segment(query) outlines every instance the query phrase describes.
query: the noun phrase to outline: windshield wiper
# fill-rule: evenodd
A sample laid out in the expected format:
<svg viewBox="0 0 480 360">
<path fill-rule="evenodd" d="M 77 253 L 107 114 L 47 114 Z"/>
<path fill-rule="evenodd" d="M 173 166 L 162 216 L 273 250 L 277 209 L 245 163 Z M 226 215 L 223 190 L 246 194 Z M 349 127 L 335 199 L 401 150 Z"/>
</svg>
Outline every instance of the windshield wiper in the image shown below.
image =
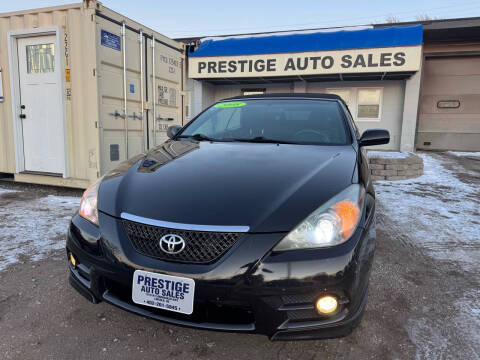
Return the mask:
<svg viewBox="0 0 480 360">
<path fill-rule="evenodd" d="M 249 138 L 234 138 L 230 140 L 242 142 L 261 143 L 267 143 L 286 144 L 297 144 L 294 142 L 288 141 L 275 139 L 271 139 L 261 136 L 257 136 L 259 137 Z"/>
<path fill-rule="evenodd" d="M 260 136 L 252 138 L 219 138 L 221 139 L 211 138 L 201 133 L 197 133 L 192 135 L 181 135 L 177 138 L 188 138 L 193 139 L 199 141 L 205 141 L 228 142 L 236 141 L 240 142 L 263 143 L 289 144 L 295 144 L 295 142 L 284 141 L 284 140 L 271 139 Z"/>
<path fill-rule="evenodd" d="M 209 137 L 205 135 L 200 133 L 195 133 L 197 134 L 189 135 L 181 135 L 177 137 L 180 138 L 190 138 L 199 141 L 217 141 L 219 140 L 215 139 Z"/>
</svg>

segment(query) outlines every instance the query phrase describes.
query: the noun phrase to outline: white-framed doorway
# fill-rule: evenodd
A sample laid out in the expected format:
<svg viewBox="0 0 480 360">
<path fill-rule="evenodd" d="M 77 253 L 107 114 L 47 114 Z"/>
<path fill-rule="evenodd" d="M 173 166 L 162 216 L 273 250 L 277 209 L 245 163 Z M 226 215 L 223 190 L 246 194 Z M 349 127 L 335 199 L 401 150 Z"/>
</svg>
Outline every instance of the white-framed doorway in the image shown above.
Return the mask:
<svg viewBox="0 0 480 360">
<path fill-rule="evenodd" d="M 14 134 L 16 173 L 32 173 L 57 176 L 68 177 L 68 166 L 65 104 L 63 75 L 64 71 L 63 60 L 63 52 L 60 27 L 41 28 L 17 30 L 8 32 L 9 63 L 11 84 L 12 109 Z"/>
</svg>

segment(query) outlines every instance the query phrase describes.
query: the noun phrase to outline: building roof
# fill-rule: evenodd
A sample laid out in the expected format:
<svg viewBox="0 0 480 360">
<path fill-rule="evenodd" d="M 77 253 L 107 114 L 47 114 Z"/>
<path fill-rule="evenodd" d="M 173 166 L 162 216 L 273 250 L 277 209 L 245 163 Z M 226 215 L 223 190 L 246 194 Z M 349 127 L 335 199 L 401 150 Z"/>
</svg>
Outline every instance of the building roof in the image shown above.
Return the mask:
<svg viewBox="0 0 480 360">
<path fill-rule="evenodd" d="M 394 23 L 387 23 L 368 25 L 359 25 L 342 27 L 316 28 L 312 28 L 296 30 L 290 30 L 263 32 L 245 33 L 222 35 L 215 36 L 217 37 L 245 36 L 252 35 L 260 35 L 258 34 L 269 35 L 297 32 L 299 33 L 323 30 L 342 30 L 350 28 L 359 28 L 367 26 L 375 28 L 383 28 L 395 26 L 401 26 L 422 25 L 424 32 L 423 39 L 425 43 L 443 41 L 453 41 L 462 40 L 466 41 L 473 40 L 480 40 L 480 17 L 471 17 L 469 18 L 443 19 L 433 20 L 428 20 Z M 177 38 L 175 40 L 188 44 L 192 44 L 202 39 L 208 37 L 202 36 L 195 36 L 191 37 Z"/>
<path fill-rule="evenodd" d="M 197 49 L 188 56 L 192 57 L 219 56 L 245 55 L 302 52 L 326 50 L 357 49 L 368 48 L 422 45 L 422 25 L 413 25 L 415 26 L 393 27 L 374 29 L 327 31 L 323 31 L 304 33 L 291 33 L 262 36 L 219 38 L 204 39 Z"/>
</svg>

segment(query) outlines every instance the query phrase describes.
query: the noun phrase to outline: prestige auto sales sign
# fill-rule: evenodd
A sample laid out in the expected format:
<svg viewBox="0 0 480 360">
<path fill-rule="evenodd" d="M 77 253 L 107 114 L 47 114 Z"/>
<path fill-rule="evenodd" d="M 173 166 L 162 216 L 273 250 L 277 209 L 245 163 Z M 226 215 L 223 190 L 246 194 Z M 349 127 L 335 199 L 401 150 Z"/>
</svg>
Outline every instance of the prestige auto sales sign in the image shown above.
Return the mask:
<svg viewBox="0 0 480 360">
<path fill-rule="evenodd" d="M 227 56 L 189 57 L 189 77 L 198 79 L 211 78 L 260 77 L 298 75 L 316 75 L 338 73 L 406 72 L 419 70 L 421 61 L 421 46 L 407 46 L 403 47 L 396 47 L 361 49 L 291 53 Z"/>
</svg>

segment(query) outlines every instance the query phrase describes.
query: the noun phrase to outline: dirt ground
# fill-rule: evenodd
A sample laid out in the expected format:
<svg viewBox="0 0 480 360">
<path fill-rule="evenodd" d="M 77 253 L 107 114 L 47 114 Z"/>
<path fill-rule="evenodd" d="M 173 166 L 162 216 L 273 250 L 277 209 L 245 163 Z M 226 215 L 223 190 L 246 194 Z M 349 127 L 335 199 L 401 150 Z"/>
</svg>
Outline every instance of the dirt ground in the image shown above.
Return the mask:
<svg viewBox="0 0 480 360">
<path fill-rule="evenodd" d="M 425 176 L 409 181 L 377 183 L 377 248 L 366 312 L 360 327 L 351 335 L 345 338 L 319 341 L 271 342 L 264 336 L 212 332 L 174 326 L 139 317 L 104 303 L 93 305 L 74 291 L 68 284 L 63 231 L 78 203 L 79 191 L 29 186 L 0 182 L 0 359 L 187 359 L 198 358 L 225 359 L 379 359 L 480 359 L 480 353 L 480 190 L 480 156 L 458 156 L 450 153 L 438 154 L 424 153 Z"/>
</svg>

